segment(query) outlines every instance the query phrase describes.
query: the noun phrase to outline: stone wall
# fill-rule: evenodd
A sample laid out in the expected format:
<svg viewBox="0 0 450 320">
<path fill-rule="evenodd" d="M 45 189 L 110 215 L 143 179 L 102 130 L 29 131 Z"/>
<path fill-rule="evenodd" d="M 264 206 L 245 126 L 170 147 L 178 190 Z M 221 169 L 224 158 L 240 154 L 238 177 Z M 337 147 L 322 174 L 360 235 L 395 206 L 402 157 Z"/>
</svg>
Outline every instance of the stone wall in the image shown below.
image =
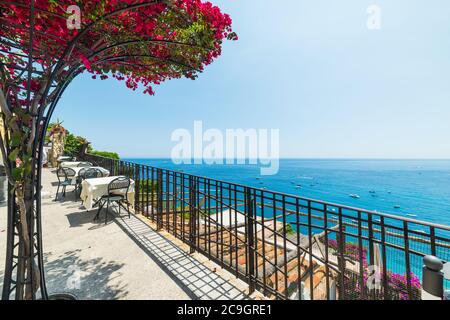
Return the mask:
<svg viewBox="0 0 450 320">
<path fill-rule="evenodd" d="M 49 165 L 50 163 L 52 167 L 56 167 L 58 166 L 57 159 L 64 154 L 64 147 L 66 134 L 64 129 L 63 131 L 58 131 L 53 133 L 51 136 L 52 147 L 48 155 Z"/>
</svg>

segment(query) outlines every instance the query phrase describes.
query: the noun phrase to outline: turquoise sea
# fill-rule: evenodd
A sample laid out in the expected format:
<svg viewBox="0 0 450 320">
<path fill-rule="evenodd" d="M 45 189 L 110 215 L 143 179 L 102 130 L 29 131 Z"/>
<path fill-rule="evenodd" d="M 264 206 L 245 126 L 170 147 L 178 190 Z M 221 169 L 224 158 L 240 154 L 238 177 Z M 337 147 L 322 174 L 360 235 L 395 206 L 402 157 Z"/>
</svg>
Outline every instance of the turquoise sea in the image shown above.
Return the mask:
<svg viewBox="0 0 450 320">
<path fill-rule="evenodd" d="M 176 165 L 169 159 L 141 159 L 134 158 L 125 160 L 167 169 L 180 170 L 184 172 L 242 184 L 254 187 L 270 190 L 372 210 L 443 224 L 450 225 L 450 160 L 360 160 L 284 159 L 280 160 L 278 174 L 271 176 L 261 176 L 259 165 Z M 360 198 L 352 198 L 349 194 L 356 194 Z"/>
<path fill-rule="evenodd" d="M 176 165 L 169 159 L 125 159 L 133 162 L 217 179 L 289 194 L 386 213 L 449 226 L 450 222 L 450 160 L 363 160 L 285 159 L 280 160 L 278 174 L 271 176 L 261 176 L 259 165 Z M 386 250 L 386 263 L 389 270 L 401 275 L 406 275 L 406 267 L 405 254 L 388 246 Z M 421 279 L 423 260 L 417 255 L 410 255 L 411 272 Z M 431 253 L 423 244 L 412 241 L 409 245 L 426 253 Z M 437 255 L 447 260 L 449 256 L 448 249 L 438 247 Z M 450 234 L 439 229 L 436 233 L 447 238 Z M 450 289 L 450 281 L 446 280 L 445 287 Z M 307 229 L 300 229 L 301 234 L 307 234 Z M 350 241 L 357 241 L 350 237 Z M 352 194 L 360 197 L 351 197 Z"/>
</svg>

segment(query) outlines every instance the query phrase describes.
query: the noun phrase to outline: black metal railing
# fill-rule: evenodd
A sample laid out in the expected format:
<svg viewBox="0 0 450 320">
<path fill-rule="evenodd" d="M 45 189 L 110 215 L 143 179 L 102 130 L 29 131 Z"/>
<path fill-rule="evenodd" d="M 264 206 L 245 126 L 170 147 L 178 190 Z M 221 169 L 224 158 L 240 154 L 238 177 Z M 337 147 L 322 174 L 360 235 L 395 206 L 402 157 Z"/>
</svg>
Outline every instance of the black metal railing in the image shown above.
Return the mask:
<svg viewBox="0 0 450 320">
<path fill-rule="evenodd" d="M 155 167 L 85 154 L 85 159 L 110 170 L 112 175 L 127 175 L 135 181 L 135 211 L 155 222 L 158 229 L 162 228 L 189 245 L 192 253 L 197 251 L 233 273 L 248 284 L 251 292 L 256 289 L 269 297 L 279 299 L 421 299 L 421 277 L 423 256 L 431 254 L 445 261 L 450 261 L 450 227 L 347 206 L 290 195 Z M 443 286 L 450 290 L 450 284 L 447 279 Z"/>
</svg>

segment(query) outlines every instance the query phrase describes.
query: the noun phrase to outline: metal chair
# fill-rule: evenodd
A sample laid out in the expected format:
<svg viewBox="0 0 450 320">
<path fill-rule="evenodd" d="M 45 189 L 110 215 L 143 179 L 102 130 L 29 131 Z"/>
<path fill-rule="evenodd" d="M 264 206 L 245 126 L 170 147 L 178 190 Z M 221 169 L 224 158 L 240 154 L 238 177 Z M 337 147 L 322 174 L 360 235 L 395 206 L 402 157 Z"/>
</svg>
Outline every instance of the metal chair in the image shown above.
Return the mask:
<svg viewBox="0 0 450 320">
<path fill-rule="evenodd" d="M 98 178 L 103 177 L 103 173 L 100 169 L 96 168 L 87 168 L 84 173 L 83 178 L 83 179 Z"/>
<path fill-rule="evenodd" d="M 77 166 L 78 167 L 91 167 L 94 165 L 90 162 L 86 162 L 88 161 L 84 162 L 80 162 Z"/>
<path fill-rule="evenodd" d="M 62 187 L 63 198 L 66 194 L 66 187 L 69 186 L 74 186 L 75 188 L 75 198 L 77 197 L 77 193 L 78 187 L 76 179 L 75 180 L 76 172 L 71 168 L 64 168 L 62 167 L 57 170 L 58 185 L 56 194 L 55 199 L 55 201 L 57 201 L 60 187 Z"/>
<path fill-rule="evenodd" d="M 94 168 L 84 167 L 78 171 L 77 184 L 79 189 L 79 193 L 81 194 L 82 182 L 86 179 L 103 177 L 103 172 L 97 168 Z"/>
<path fill-rule="evenodd" d="M 105 225 L 107 222 L 107 218 L 109 210 L 109 204 L 115 201 L 118 205 L 119 214 L 120 216 L 120 207 L 124 201 L 127 205 L 127 210 L 129 219 L 130 217 L 129 205 L 128 196 L 128 192 L 131 182 L 128 177 L 121 176 L 121 177 L 116 178 L 109 183 L 108 187 L 108 191 L 107 195 L 102 196 L 99 201 L 99 208 L 95 217 L 94 220 L 97 220 L 102 209 L 106 203 L 107 209 L 105 216 Z"/>
</svg>

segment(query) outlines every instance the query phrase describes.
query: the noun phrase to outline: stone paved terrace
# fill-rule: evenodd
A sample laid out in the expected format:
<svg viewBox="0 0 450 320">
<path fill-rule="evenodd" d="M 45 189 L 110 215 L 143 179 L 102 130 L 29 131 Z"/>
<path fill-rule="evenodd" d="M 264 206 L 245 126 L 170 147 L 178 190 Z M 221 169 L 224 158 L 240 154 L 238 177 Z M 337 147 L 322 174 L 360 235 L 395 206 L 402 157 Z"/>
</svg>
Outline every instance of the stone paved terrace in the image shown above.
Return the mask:
<svg viewBox="0 0 450 320">
<path fill-rule="evenodd" d="M 57 292 L 69 292 L 74 294 L 80 299 L 243 299 L 256 298 L 255 293 L 251 298 L 247 295 L 249 287 L 229 273 L 199 254 L 189 255 L 189 247 L 164 231 L 156 232 L 154 226 L 143 217 L 132 215 L 130 219 L 122 209 L 122 216 L 109 220 L 107 224 L 92 221 L 97 210 L 86 211 L 79 200 L 75 203 L 73 192 L 68 192 L 65 199 L 55 202 L 54 198 L 56 191 L 56 175 L 51 169 L 43 169 L 43 196 L 42 207 L 44 256 L 48 290 L 49 294 Z M 6 207 L 2 206 L 0 210 L 0 290 L 2 285 L 5 256 L 6 228 Z"/>
</svg>

